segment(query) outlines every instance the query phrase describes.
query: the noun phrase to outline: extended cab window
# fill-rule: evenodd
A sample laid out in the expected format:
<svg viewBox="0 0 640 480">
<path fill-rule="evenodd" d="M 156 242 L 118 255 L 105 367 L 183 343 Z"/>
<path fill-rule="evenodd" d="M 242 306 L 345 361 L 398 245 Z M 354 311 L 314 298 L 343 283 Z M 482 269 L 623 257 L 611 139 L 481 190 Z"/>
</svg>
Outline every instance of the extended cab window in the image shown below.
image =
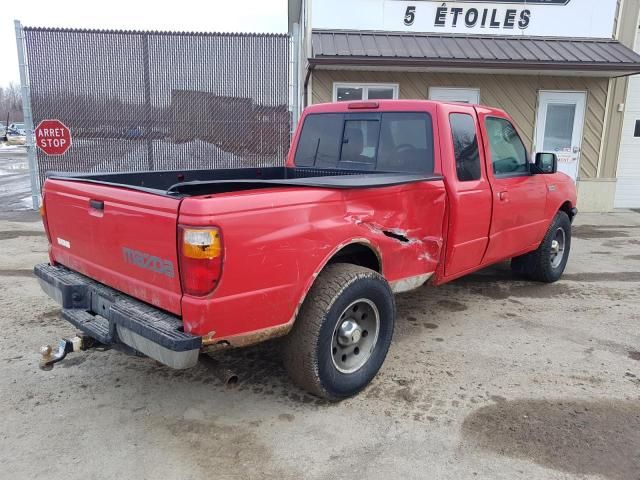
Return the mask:
<svg viewBox="0 0 640 480">
<path fill-rule="evenodd" d="M 455 157 L 457 177 L 459 181 L 471 181 L 480 179 L 481 175 L 481 170 L 476 130 L 474 118 L 468 114 L 454 113 L 450 115 L 450 123 Z"/>
<path fill-rule="evenodd" d="M 497 176 L 529 173 L 528 159 L 526 149 L 515 128 L 507 119 L 492 117 L 486 117 L 486 128 L 490 150 L 491 161 L 493 166 L 493 172 Z"/>
<path fill-rule="evenodd" d="M 332 168 L 358 170 L 371 170 L 388 172 L 433 173 L 434 165 L 433 132 L 431 116 L 427 113 L 399 112 L 380 113 L 314 114 L 308 115 L 304 122 L 295 155 L 295 165 L 305 167 Z"/>
</svg>

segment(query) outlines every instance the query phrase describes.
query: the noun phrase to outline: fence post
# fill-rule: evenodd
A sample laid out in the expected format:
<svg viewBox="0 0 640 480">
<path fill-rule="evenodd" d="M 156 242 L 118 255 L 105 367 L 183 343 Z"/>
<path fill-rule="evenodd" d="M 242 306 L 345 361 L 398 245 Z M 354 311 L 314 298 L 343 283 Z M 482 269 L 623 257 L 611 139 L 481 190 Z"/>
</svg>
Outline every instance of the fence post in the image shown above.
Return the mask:
<svg viewBox="0 0 640 480">
<path fill-rule="evenodd" d="M 30 88 L 28 73 L 28 68 L 24 38 L 24 34 L 20 20 L 14 20 L 19 67 L 24 121 L 26 134 L 27 152 L 30 176 L 32 204 L 34 210 L 39 210 L 40 196 L 38 168 L 36 158 L 36 150 L 34 138 L 34 129 L 31 105 Z"/>
<path fill-rule="evenodd" d="M 289 72 L 290 82 L 290 109 L 291 113 L 290 138 L 292 138 L 298 122 L 300 112 L 299 109 L 299 101 L 300 97 L 299 93 L 300 53 L 299 49 L 300 37 L 300 29 L 298 23 L 293 23 L 293 33 L 289 37 L 290 47 L 289 51 L 290 59 Z"/>
</svg>

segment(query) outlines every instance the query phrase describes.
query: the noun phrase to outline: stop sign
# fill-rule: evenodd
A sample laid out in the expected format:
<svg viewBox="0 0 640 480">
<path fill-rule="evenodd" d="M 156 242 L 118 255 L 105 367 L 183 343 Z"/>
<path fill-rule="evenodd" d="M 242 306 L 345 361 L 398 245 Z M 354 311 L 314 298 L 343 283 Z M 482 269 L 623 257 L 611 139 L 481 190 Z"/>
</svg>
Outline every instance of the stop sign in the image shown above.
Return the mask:
<svg viewBox="0 0 640 480">
<path fill-rule="evenodd" d="M 46 155 L 62 155 L 71 147 L 71 134 L 69 128 L 58 120 L 52 119 L 48 119 L 40 122 L 35 131 L 35 143 Z"/>
</svg>

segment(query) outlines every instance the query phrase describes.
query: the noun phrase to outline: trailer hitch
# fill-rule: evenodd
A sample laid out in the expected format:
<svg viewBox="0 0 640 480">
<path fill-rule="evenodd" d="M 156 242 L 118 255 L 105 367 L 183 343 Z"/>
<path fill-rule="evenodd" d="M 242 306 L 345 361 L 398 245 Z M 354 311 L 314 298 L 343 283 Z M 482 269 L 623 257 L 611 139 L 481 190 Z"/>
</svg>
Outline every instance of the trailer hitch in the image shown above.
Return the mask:
<svg viewBox="0 0 640 480">
<path fill-rule="evenodd" d="M 61 339 L 58 343 L 56 348 L 54 349 L 49 345 L 41 346 L 40 351 L 41 357 L 39 366 L 43 370 L 49 370 L 53 369 L 54 364 L 60 362 L 66 357 L 68 353 L 76 352 L 89 349 L 95 345 L 96 341 L 88 336 L 79 334 L 70 339 Z"/>
</svg>

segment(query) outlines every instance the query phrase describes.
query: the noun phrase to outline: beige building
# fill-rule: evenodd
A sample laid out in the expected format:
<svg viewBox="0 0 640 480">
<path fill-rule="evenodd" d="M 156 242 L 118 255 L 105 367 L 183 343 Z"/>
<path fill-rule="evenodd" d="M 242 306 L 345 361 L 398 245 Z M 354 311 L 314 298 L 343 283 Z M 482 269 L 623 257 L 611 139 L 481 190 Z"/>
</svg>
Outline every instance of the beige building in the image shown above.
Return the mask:
<svg viewBox="0 0 640 480">
<path fill-rule="evenodd" d="M 584 211 L 608 211 L 615 208 L 618 162 L 625 111 L 628 77 L 640 71 L 640 56 L 633 51 L 638 25 L 640 0 L 511 0 L 507 1 L 359 0 L 289 0 L 289 19 L 295 63 L 292 89 L 294 120 L 305 105 L 322 102 L 385 98 L 430 99 L 479 103 L 504 109 L 513 117 L 532 151 L 554 151 L 559 157 L 559 169 L 574 179 L 578 186 L 580 209 Z"/>
<path fill-rule="evenodd" d="M 616 191 L 614 207 L 619 208 L 633 208 L 640 209 L 640 74 L 628 78 L 627 95 L 624 108 L 622 131 L 616 174 Z M 640 35 L 636 35 L 635 51 L 640 53 Z"/>
</svg>

